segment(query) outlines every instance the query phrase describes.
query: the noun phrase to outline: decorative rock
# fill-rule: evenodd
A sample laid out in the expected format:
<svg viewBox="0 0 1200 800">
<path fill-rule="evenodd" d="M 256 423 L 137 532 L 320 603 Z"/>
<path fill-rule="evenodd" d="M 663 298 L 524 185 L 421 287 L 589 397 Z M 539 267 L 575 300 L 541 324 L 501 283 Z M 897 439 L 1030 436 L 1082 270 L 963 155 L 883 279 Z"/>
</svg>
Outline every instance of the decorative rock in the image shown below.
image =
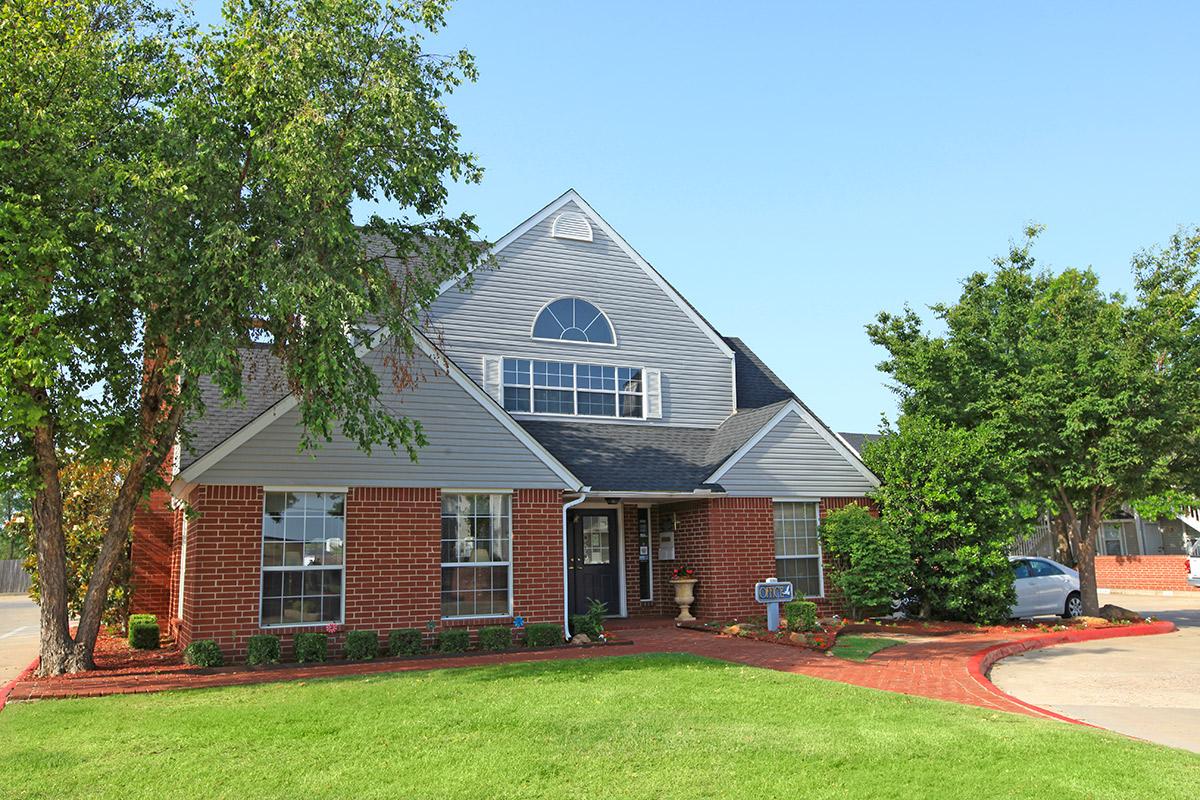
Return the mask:
<svg viewBox="0 0 1200 800">
<path fill-rule="evenodd" d="M 586 634 L 580 633 L 573 636 L 569 643 L 576 645 L 590 644 L 592 639 Z"/>
<path fill-rule="evenodd" d="M 1074 619 L 1074 621 L 1086 627 L 1105 626 L 1109 624 L 1109 620 L 1099 617 L 1081 616 Z"/>
<path fill-rule="evenodd" d="M 805 636 L 800 633 L 793 632 L 788 635 L 788 640 L 793 643 L 802 645 L 807 644 L 807 640 Z"/>
<path fill-rule="evenodd" d="M 740 633 L 741 629 L 740 625 L 732 625 L 724 627 L 721 632 L 728 635 L 736 635 Z"/>
<path fill-rule="evenodd" d="M 1122 607 L 1111 604 L 1106 604 L 1099 609 L 1098 615 L 1103 618 L 1110 621 L 1122 621 L 1139 622 L 1142 620 L 1142 616 L 1132 611 Z"/>
</svg>

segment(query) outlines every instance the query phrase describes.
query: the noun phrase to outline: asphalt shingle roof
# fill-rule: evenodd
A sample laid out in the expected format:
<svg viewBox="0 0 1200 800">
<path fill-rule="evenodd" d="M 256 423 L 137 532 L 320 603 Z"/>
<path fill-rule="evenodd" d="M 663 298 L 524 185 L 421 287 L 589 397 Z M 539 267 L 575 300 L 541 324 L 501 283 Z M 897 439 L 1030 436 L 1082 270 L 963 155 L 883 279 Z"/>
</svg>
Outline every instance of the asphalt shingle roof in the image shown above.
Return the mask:
<svg viewBox="0 0 1200 800">
<path fill-rule="evenodd" d="M 854 451 L 861 455 L 862 449 L 866 442 L 878 440 L 881 434 L 845 432 L 839 432 L 839 434 Z"/>
</svg>

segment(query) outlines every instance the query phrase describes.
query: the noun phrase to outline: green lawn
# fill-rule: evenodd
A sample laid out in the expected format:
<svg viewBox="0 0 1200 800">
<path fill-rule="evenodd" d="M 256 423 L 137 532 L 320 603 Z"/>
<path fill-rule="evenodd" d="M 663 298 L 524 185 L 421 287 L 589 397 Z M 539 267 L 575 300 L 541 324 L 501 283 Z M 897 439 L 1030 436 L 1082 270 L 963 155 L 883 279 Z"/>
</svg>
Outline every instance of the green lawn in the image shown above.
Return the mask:
<svg viewBox="0 0 1200 800">
<path fill-rule="evenodd" d="M 832 650 L 834 656 L 845 659 L 859 662 L 867 660 L 872 654 L 889 647 L 904 644 L 903 640 L 878 637 L 872 637 L 851 635 L 843 637 L 838 637 Z"/>
<path fill-rule="evenodd" d="M 512 665 L 161 694 L 11 705 L 0 716 L 0 796 L 7 798 L 376 798 L 688 798 L 733 797 L 794 798 L 1154 798 L 1195 797 L 1200 756 L 1131 741 L 1108 733 L 685 656 L 660 655 Z"/>
</svg>

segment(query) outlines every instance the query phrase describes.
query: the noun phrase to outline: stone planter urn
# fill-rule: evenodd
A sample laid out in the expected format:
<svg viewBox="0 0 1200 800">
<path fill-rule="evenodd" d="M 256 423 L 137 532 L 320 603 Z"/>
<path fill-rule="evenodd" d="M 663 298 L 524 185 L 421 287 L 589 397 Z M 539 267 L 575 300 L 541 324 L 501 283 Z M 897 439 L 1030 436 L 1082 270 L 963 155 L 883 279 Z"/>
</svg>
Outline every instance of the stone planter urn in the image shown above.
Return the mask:
<svg viewBox="0 0 1200 800">
<path fill-rule="evenodd" d="M 697 582 L 697 578 L 672 578 L 670 582 L 674 585 L 675 596 L 674 601 L 679 607 L 681 613 L 674 619 L 678 622 L 692 621 L 696 619 L 689 610 L 694 601 L 694 587 Z"/>
</svg>

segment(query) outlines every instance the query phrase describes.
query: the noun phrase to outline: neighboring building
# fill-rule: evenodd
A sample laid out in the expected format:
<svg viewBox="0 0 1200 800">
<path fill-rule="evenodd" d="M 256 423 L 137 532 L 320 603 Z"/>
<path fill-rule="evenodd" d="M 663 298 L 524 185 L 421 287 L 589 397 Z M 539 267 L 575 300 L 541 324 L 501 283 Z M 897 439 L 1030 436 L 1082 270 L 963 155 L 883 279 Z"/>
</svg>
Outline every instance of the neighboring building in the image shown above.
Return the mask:
<svg viewBox="0 0 1200 800">
<path fill-rule="evenodd" d="M 564 620 L 596 598 L 618 616 L 675 613 L 669 571 L 685 563 L 699 571 L 695 614 L 719 619 L 762 612 L 753 601 L 753 583 L 776 575 L 832 611 L 817 532 L 826 511 L 865 500 L 878 481 L 841 437 L 833 433 L 739 339 L 722 336 L 572 190 L 501 238 L 494 249 L 498 268 L 478 271 L 469 292 L 448 284 L 430 309 L 434 333 L 417 337 L 422 382 L 384 398 L 396 412 L 420 421 L 428 441 L 417 462 L 381 449 L 367 456 L 341 435 L 314 453 L 300 453 L 297 403 L 278 383 L 266 350 L 246 351 L 246 406 L 227 409 L 207 386 L 208 415 L 191 425 L 191 448 L 179 454 L 172 492 L 195 511 L 189 519 L 162 494 L 141 510 L 134 525 L 134 608 L 169 618 L 179 641 L 215 638 L 230 657 L 241 657 L 248 637 L 264 630 L 284 636 L 332 622 L 354 629 L 437 628 Z M 368 356 L 380 371 L 388 371 L 382 347 Z"/>
</svg>

